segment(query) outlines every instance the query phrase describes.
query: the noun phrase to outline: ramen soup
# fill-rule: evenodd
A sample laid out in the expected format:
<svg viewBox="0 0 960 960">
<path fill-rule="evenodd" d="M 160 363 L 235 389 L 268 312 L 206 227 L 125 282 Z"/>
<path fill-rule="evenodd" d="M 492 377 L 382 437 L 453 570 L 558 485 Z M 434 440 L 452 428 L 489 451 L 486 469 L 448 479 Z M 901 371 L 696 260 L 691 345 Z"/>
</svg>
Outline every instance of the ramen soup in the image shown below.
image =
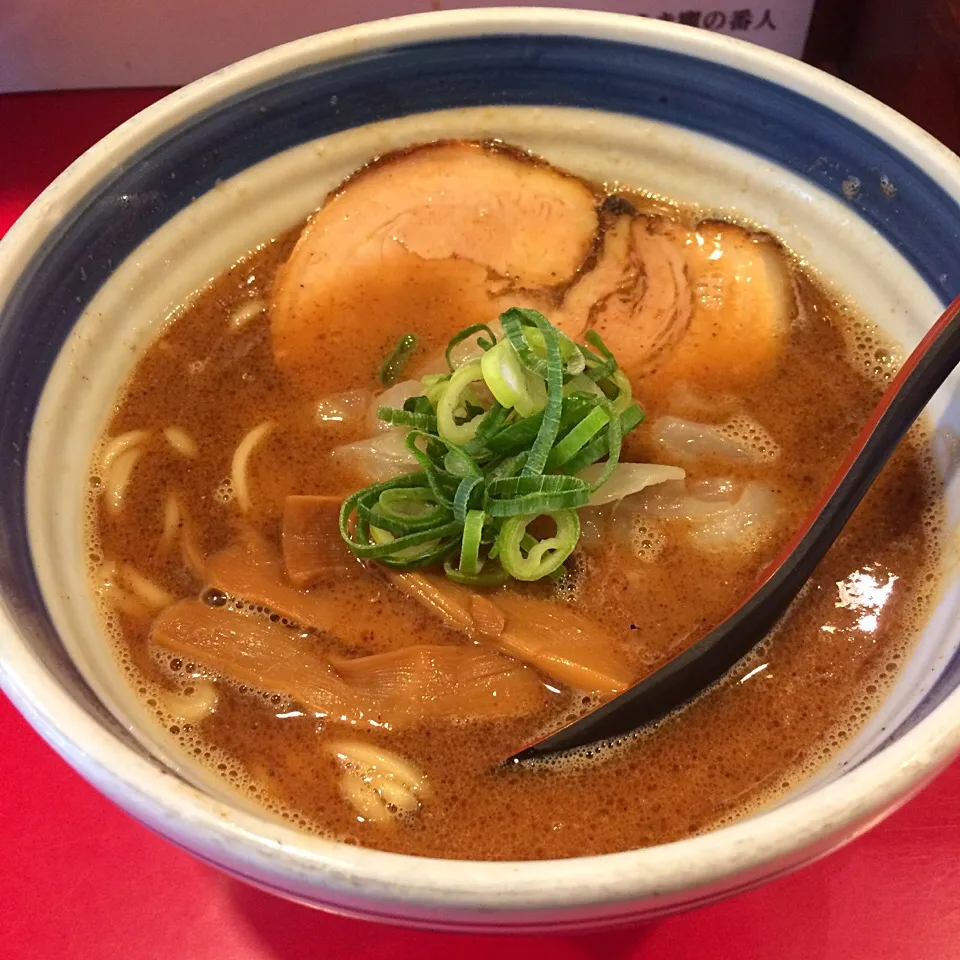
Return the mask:
<svg viewBox="0 0 960 960">
<path fill-rule="evenodd" d="M 265 242 L 185 304 L 143 354 L 105 429 L 91 472 L 89 539 L 93 582 L 104 624 L 133 686 L 187 753 L 278 818 L 325 837 L 414 855 L 485 860 L 569 857 L 645 847 L 707 831 L 775 801 L 823 764 L 857 732 L 890 685 L 931 602 L 941 525 L 940 496 L 921 430 L 905 441 L 779 628 L 720 684 L 680 711 L 622 741 L 543 762 L 503 767 L 502 760 L 656 670 L 733 610 L 811 508 L 897 366 L 896 350 L 770 236 L 637 191 L 612 193 L 501 145 L 447 141 L 382 157 L 348 179 L 305 225 Z"/>
</svg>

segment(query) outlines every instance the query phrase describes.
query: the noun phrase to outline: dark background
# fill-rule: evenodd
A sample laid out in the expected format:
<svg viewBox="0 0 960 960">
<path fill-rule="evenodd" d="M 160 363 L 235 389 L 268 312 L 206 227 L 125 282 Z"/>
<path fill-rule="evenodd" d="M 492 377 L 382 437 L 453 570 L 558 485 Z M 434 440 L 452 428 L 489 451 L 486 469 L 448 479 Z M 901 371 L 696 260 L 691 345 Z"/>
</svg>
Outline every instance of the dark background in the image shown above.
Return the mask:
<svg viewBox="0 0 960 960">
<path fill-rule="evenodd" d="M 852 83 L 898 110 L 934 135 L 955 152 L 960 152 L 960 0 L 820 0 L 816 6 L 803 59 Z"/>
</svg>

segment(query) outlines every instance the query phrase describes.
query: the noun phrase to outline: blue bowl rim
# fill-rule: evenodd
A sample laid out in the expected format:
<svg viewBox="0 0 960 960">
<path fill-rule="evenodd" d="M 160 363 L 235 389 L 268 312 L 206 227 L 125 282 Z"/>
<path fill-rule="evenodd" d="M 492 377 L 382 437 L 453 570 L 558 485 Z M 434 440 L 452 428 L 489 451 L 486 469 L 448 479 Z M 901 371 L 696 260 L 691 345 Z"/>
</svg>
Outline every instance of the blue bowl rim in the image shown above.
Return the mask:
<svg viewBox="0 0 960 960">
<path fill-rule="evenodd" d="M 398 902 L 518 909 L 621 901 L 709 883 L 730 873 L 726 860 L 739 847 L 738 873 L 821 841 L 916 788 L 960 748 L 960 698 L 955 694 L 900 741 L 844 778 L 805 800 L 802 818 L 788 805 L 707 835 L 651 849 L 567 861 L 470 865 L 470 883 L 457 886 L 449 872 L 434 873 L 432 867 L 457 866 L 458 861 L 428 861 L 317 841 L 216 804 L 90 728 L 88 718 L 61 713 L 56 681 L 38 669 L 25 645 L 6 622 L 2 640 L 4 689 L 36 729 L 80 772 L 149 825 L 159 828 L 168 809 L 183 807 L 182 835 L 202 850 L 213 835 L 221 845 L 238 844 L 235 860 L 248 863 L 258 877 L 305 871 L 338 889 L 351 890 L 362 878 L 369 896 Z M 681 51 L 759 75 L 845 115 L 867 129 L 893 134 L 918 165 L 955 200 L 960 196 L 960 161 L 927 134 L 859 91 L 789 59 L 727 38 L 612 14 L 506 8 L 397 18 L 297 41 L 252 57 L 178 91 L 128 121 L 82 156 L 35 201 L 0 244 L 0 297 L 5 297 L 20 266 L 41 247 L 47 236 L 51 212 L 72 207 L 111 165 L 129 154 L 131 148 L 216 102 L 224 94 L 254 86 L 315 57 L 455 35 L 500 32 L 586 35 Z M 286 832 L 288 866 L 275 863 L 273 836 Z M 577 875 L 578 889 L 560 890 L 555 882 L 558 870 Z M 679 883 L 677 867 L 691 858 L 700 861 Z M 617 892 L 603 892 L 612 873 L 621 873 Z M 400 882 L 383 879 L 388 860 Z M 501 903 L 504 890 L 514 891 L 510 904 Z"/>
</svg>

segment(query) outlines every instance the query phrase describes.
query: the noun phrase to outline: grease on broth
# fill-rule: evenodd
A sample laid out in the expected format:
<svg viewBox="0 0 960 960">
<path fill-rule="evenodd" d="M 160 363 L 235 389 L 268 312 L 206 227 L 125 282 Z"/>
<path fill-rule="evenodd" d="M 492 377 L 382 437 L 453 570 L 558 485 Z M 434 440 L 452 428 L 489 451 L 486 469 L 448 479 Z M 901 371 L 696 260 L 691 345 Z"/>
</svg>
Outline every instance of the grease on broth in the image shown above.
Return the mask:
<svg viewBox="0 0 960 960">
<path fill-rule="evenodd" d="M 363 569 L 330 567 L 304 589 L 324 607 L 327 629 L 317 632 L 252 598 L 209 590 L 210 558 L 242 541 L 278 554 L 287 497 L 321 495 L 336 499 L 363 485 L 355 456 L 330 456 L 333 450 L 370 437 L 377 367 L 399 335 L 413 328 L 422 338 L 416 361 L 426 370 L 452 333 L 507 301 L 539 305 L 548 316 L 575 317 L 571 292 L 602 266 L 622 218 L 649 217 L 642 243 L 672 244 L 693 230 L 720 249 L 738 229 L 699 223 L 697 211 L 655 203 L 639 194 L 599 206 L 597 234 L 608 242 L 570 256 L 582 267 L 562 285 L 502 283 L 490 294 L 491 271 L 460 257 L 425 258 L 406 249 L 383 260 L 349 265 L 324 295 L 324 309 L 337 333 L 309 363 L 284 359 L 268 308 L 301 230 L 266 242 L 199 293 L 143 355 L 106 429 L 92 472 L 89 536 L 93 580 L 106 628 L 133 685 L 190 754 L 286 821 L 326 836 L 404 853 L 471 859 L 534 859 L 605 853 L 673 841 L 748 814 L 800 783 L 856 733 L 889 687 L 931 602 L 941 533 L 940 493 L 921 426 L 903 444 L 780 627 L 724 683 L 660 725 L 620 744 L 524 769 L 498 770 L 498 760 L 595 703 L 595 691 L 577 689 L 524 667 L 513 712 L 455 723 L 441 716 L 386 725 L 372 712 L 342 720 L 316 700 L 334 695 L 315 684 L 265 690 L 150 642 L 151 626 L 176 599 L 204 597 L 211 612 L 248 618 L 310 664 L 402 655 L 410 646 L 463 647 L 464 637 L 405 594 Z M 687 481 L 581 514 L 585 530 L 570 575 L 558 584 L 507 588 L 582 616 L 606 631 L 633 681 L 656 669 L 731 610 L 802 519 L 876 402 L 893 365 L 891 345 L 770 240 L 760 252 L 788 277 L 791 316 L 776 329 L 776 357 L 758 344 L 755 363 L 776 373 L 755 375 L 750 356 L 725 379 L 699 359 L 710 346 L 683 338 L 693 327 L 658 335 L 666 359 L 651 366 L 609 317 L 606 328 L 625 337 L 623 365 L 648 416 L 625 446 L 624 460 L 683 465 Z M 748 491 L 763 522 L 746 538 L 688 515 L 690 495 L 700 504 L 742 502 Z M 535 250 L 513 273 L 541 265 Z M 565 192 L 594 191 L 568 178 Z M 696 297 L 724 296 L 707 283 Z"/>
</svg>

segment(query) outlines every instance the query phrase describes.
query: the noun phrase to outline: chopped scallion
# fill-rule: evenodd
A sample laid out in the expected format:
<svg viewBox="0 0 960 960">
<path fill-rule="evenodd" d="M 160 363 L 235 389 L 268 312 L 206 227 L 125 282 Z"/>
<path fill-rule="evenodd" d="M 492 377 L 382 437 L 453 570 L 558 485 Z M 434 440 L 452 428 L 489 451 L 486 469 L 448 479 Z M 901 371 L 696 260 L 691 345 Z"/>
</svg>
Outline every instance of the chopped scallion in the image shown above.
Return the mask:
<svg viewBox="0 0 960 960">
<path fill-rule="evenodd" d="M 422 377 L 422 394 L 405 400 L 402 409 L 381 406 L 376 415 L 385 422 L 407 430 L 406 446 L 417 460 L 421 470 L 361 489 L 343 502 L 340 515 L 340 534 L 355 555 L 399 570 L 441 565 L 449 579 L 475 587 L 492 586 L 509 579 L 528 580 L 560 576 L 580 537 L 579 510 L 615 472 L 624 436 L 643 420 L 643 413 L 633 399 L 630 383 L 599 335 L 588 331 L 585 344 L 576 344 L 536 310 L 512 308 L 501 315 L 502 340 L 484 323 L 468 327 L 451 339 L 445 354 L 450 373 Z M 391 383 L 418 344 L 415 335 L 404 335 L 381 369 L 381 382 Z M 483 353 L 454 366 L 453 349 L 473 336 Z M 538 540 L 528 529 L 536 518 L 550 518 L 557 532 Z M 594 463 L 592 482 L 575 474 Z"/>
<path fill-rule="evenodd" d="M 397 380 L 400 372 L 418 346 L 418 339 L 415 334 L 408 333 L 401 336 L 393 349 L 384 361 L 379 370 L 379 380 L 382 385 L 389 386 Z"/>
</svg>

